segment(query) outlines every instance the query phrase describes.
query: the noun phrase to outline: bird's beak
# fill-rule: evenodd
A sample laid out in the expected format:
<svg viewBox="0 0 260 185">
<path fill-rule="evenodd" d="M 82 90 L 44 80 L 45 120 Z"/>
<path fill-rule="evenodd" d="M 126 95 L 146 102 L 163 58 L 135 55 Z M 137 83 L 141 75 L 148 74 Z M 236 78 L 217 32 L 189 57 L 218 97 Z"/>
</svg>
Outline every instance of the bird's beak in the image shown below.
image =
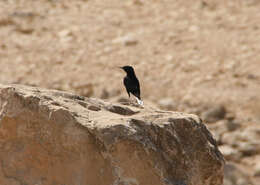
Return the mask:
<svg viewBox="0 0 260 185">
<path fill-rule="evenodd" d="M 122 69 L 124 68 L 119 66 L 118 68 Z"/>
</svg>

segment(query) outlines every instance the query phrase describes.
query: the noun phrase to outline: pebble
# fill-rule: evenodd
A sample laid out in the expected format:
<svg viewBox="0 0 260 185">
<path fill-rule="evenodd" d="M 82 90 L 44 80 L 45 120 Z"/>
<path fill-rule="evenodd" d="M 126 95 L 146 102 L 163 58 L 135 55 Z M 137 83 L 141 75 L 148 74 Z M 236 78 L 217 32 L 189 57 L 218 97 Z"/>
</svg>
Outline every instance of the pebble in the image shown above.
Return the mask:
<svg viewBox="0 0 260 185">
<path fill-rule="evenodd" d="M 171 110 L 176 110 L 177 108 L 177 106 L 175 102 L 170 98 L 162 98 L 164 99 L 160 99 L 158 102 L 159 106 L 164 109 Z"/>
<path fill-rule="evenodd" d="M 239 144 L 239 142 L 241 142 L 240 132 L 238 131 L 237 131 L 230 133 L 231 132 L 227 132 L 223 134 L 221 139 L 222 143 L 227 144 L 231 146 L 237 147 Z"/>
<path fill-rule="evenodd" d="M 98 106 L 92 105 L 90 105 L 86 108 L 88 108 L 88 110 L 96 111 L 100 111 L 102 109 Z"/>
<path fill-rule="evenodd" d="M 224 181 L 223 185 L 253 185 L 248 174 L 246 174 L 235 165 L 232 163 L 227 163 L 224 168 Z"/>
<path fill-rule="evenodd" d="M 238 147 L 239 151 L 243 154 L 244 157 L 255 155 L 258 153 L 260 148 L 259 149 L 260 145 L 258 145 L 258 146 L 252 143 L 248 142 L 239 142 L 239 146 Z"/>
<path fill-rule="evenodd" d="M 229 132 L 230 131 L 231 132 L 236 130 L 240 128 L 241 128 L 241 124 L 237 121 L 235 120 L 231 120 L 233 121 L 227 121 L 226 126 Z"/>
<path fill-rule="evenodd" d="M 239 158 L 240 160 L 242 156 L 241 152 L 240 152 L 236 149 L 228 145 L 221 145 L 220 147 L 219 145 L 219 149 L 223 155 L 224 155 L 226 160 L 232 160 L 239 161 Z"/>
<path fill-rule="evenodd" d="M 259 177 L 260 177 L 260 162 L 259 162 L 255 165 L 254 170 L 254 176 Z"/>
<path fill-rule="evenodd" d="M 112 42 L 116 44 L 119 43 L 124 44 L 126 46 L 133 46 L 137 44 L 138 44 L 138 40 L 135 38 L 136 37 L 130 34 L 120 37 L 117 38 L 112 41 Z"/>
<path fill-rule="evenodd" d="M 215 106 L 214 106 L 208 109 L 207 111 L 203 112 L 201 116 L 202 116 L 203 120 L 207 122 L 212 123 L 225 118 L 226 113 L 226 109 L 225 108 L 223 105 L 217 105 Z"/>
</svg>

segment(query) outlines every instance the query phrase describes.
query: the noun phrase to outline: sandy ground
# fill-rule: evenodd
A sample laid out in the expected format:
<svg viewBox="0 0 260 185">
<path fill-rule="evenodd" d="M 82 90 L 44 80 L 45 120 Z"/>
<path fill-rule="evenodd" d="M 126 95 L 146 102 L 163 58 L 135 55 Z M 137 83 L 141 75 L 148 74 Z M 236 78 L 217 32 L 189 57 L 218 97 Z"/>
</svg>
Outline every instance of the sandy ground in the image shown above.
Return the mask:
<svg viewBox="0 0 260 185">
<path fill-rule="evenodd" d="M 190 112 L 194 110 L 218 104 L 224 105 L 229 113 L 242 123 L 243 127 L 252 124 L 260 128 L 260 2 L 256 0 L 206 0 L 202 1 L 142 0 L 77 0 L 73 1 L 65 0 L 6 0 L 0 2 L 0 83 L 18 83 L 71 91 L 87 96 L 112 99 L 119 96 L 128 97 L 121 82 L 125 74 L 116 67 L 124 65 L 132 65 L 135 69 L 141 84 L 142 99 L 157 104 L 160 99 L 170 98 L 175 104 L 175 110 Z"/>
</svg>

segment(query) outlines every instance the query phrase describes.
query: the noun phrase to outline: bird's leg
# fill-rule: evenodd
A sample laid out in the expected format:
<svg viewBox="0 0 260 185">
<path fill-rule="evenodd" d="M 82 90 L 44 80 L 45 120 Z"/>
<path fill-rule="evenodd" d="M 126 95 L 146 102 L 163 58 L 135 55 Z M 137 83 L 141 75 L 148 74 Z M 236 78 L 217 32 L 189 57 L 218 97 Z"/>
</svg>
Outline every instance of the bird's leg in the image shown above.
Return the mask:
<svg viewBox="0 0 260 185">
<path fill-rule="evenodd" d="M 136 97 L 135 97 L 137 101 L 138 104 L 142 106 L 143 106 L 143 101 L 139 99 Z"/>
</svg>

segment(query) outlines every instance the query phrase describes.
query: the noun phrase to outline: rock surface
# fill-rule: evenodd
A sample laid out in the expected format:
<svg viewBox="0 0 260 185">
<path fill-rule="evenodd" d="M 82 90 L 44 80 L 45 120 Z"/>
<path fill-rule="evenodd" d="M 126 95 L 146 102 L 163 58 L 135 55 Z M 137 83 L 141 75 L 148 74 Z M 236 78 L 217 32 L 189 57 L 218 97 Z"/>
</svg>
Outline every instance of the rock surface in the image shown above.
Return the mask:
<svg viewBox="0 0 260 185">
<path fill-rule="evenodd" d="M 113 104 L 98 99 L 86 98 L 61 91 L 40 89 L 35 87 L 16 85 L 0 85 L 0 184 L 17 185 L 49 185 L 153 185 L 221 185 L 223 181 L 224 160 L 216 145 L 216 142 L 200 119 L 195 115 L 155 110 L 150 108 L 141 108 L 119 104 Z"/>
</svg>

